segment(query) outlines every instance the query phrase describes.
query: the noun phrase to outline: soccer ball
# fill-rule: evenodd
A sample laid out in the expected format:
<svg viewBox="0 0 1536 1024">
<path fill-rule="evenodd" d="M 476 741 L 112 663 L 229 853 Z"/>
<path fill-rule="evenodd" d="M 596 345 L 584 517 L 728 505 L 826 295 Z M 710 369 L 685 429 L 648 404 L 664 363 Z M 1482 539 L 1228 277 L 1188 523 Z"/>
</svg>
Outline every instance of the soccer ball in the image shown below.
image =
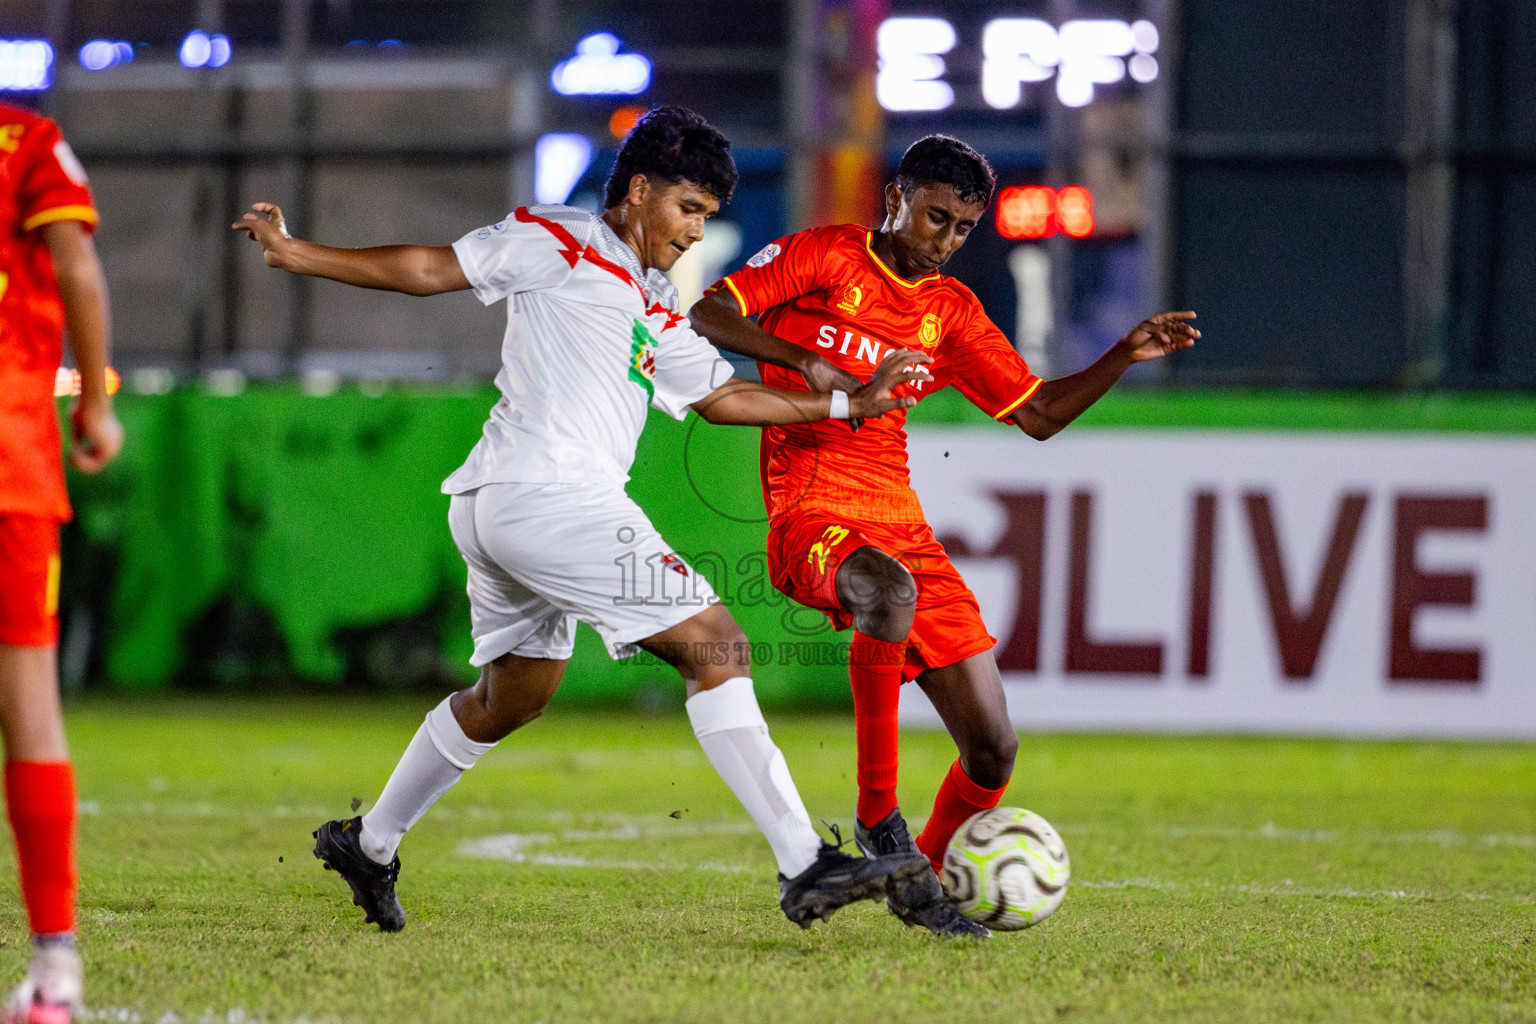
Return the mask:
<svg viewBox="0 0 1536 1024">
<path fill-rule="evenodd" d="M 1063 901 L 1070 876 L 1069 858 L 1064 843 L 1054 828 L 1041 816 L 1025 809 L 1001 807 L 975 814 L 958 829 L 945 852 L 943 884 L 963 915 L 996 930 L 1018 930 L 1038 923 L 1053 913 Z"/>
</svg>

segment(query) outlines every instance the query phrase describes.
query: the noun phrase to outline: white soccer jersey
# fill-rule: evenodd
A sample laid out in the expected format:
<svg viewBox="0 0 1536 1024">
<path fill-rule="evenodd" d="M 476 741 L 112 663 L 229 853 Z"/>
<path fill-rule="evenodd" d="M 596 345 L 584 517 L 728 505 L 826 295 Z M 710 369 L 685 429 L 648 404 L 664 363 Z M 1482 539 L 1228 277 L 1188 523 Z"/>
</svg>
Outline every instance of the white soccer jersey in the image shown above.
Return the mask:
<svg viewBox="0 0 1536 1024">
<path fill-rule="evenodd" d="M 502 222 L 471 232 L 452 245 L 476 296 L 487 305 L 510 297 L 501 369 L 495 380 L 502 396 L 492 410 L 480 440 L 464 464 L 443 483 L 443 493 L 462 494 L 491 483 L 625 483 L 649 405 L 683 420 L 690 405 L 725 383 L 731 377 L 731 366 L 691 328 L 679 308 L 676 288 L 657 270 L 643 271 L 636 255 L 599 217 L 571 206 L 522 207 Z"/>
</svg>

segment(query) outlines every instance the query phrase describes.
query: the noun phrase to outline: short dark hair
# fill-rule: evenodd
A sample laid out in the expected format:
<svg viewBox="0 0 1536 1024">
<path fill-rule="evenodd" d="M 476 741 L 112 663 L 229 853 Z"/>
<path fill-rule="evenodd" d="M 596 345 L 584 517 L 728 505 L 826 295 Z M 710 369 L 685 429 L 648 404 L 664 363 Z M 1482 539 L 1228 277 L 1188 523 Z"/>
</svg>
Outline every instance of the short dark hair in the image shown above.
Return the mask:
<svg viewBox="0 0 1536 1024">
<path fill-rule="evenodd" d="M 723 134 L 695 112 L 679 106 L 664 106 L 650 110 L 640 118 L 622 142 L 605 188 L 605 208 L 611 208 L 623 201 L 633 176 L 638 173 L 670 184 L 685 180 L 710 192 L 723 204 L 729 202 L 738 179 L 738 173 L 730 153 L 730 144 Z"/>
<path fill-rule="evenodd" d="M 980 202 L 985 206 L 990 204 L 996 188 L 996 174 L 986 158 L 961 140 L 943 134 L 933 134 L 917 140 L 904 152 L 894 179 L 905 197 L 923 184 L 947 184 L 953 186 L 960 198 L 967 203 Z"/>
</svg>

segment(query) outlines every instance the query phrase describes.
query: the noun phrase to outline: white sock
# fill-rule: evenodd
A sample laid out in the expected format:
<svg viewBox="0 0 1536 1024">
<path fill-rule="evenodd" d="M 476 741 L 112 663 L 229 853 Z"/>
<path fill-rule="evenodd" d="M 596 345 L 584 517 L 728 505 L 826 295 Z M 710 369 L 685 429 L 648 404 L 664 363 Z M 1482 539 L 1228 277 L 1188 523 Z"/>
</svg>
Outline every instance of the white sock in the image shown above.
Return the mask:
<svg viewBox="0 0 1536 1024">
<path fill-rule="evenodd" d="M 771 740 L 749 677 L 734 677 L 716 688 L 695 693 L 685 704 L 693 730 L 708 758 L 771 845 L 781 874 L 788 878 L 796 877 L 814 862 L 822 841 L 813 828 L 781 752 Z"/>
<path fill-rule="evenodd" d="M 363 818 L 359 840 L 364 853 L 379 864 L 388 864 L 393 858 L 403 836 L 445 792 L 495 744 L 477 743 L 466 736 L 456 719 L 448 697 L 429 713 L 407 747 L 374 807 Z"/>
</svg>

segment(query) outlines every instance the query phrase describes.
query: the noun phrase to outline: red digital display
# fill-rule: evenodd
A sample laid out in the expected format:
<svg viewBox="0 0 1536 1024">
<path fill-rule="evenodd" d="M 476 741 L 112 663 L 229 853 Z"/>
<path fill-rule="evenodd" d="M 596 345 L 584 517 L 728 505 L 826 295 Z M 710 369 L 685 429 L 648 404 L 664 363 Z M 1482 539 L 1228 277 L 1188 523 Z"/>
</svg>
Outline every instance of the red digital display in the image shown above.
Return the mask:
<svg viewBox="0 0 1536 1024">
<path fill-rule="evenodd" d="M 1004 189 L 998 199 L 996 221 L 999 234 L 1009 239 L 1039 239 L 1054 236 L 1059 232 L 1075 238 L 1091 236 L 1094 226 L 1091 191 L 1081 186 L 1071 185 L 1058 190 L 1043 186 L 1012 186 Z"/>
</svg>

